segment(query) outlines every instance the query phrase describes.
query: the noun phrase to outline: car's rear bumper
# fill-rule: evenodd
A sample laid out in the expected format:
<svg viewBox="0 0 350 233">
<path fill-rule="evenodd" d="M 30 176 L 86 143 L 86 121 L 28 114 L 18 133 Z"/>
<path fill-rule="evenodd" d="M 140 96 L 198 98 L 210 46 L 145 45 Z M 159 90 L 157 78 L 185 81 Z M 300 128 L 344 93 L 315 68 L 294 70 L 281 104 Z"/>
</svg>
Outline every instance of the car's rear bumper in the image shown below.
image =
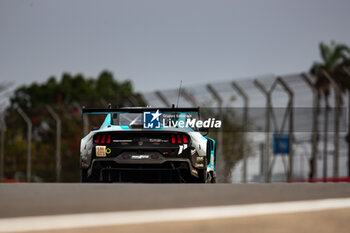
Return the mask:
<svg viewBox="0 0 350 233">
<path fill-rule="evenodd" d="M 101 173 L 104 171 L 150 171 L 165 171 L 167 170 L 171 171 L 180 170 L 187 170 L 194 177 L 198 178 L 198 169 L 206 169 L 206 167 L 202 162 L 201 166 L 200 163 L 192 164 L 191 160 L 187 158 L 170 158 L 148 159 L 131 159 L 133 160 L 122 159 L 118 157 L 113 158 L 93 158 L 91 164 L 87 171 L 89 176 L 94 172 Z M 194 166 L 197 165 L 197 167 Z"/>
</svg>

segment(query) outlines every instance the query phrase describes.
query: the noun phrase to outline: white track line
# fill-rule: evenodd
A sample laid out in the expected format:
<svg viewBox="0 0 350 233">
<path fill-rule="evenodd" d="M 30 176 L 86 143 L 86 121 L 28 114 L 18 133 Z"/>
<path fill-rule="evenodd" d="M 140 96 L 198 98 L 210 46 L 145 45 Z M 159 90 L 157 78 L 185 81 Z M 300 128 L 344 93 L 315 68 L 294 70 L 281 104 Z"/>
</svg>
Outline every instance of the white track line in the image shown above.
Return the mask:
<svg viewBox="0 0 350 233">
<path fill-rule="evenodd" d="M 346 208 L 350 208 L 350 198 L 341 198 L 337 199 L 326 199 L 318 200 L 272 203 L 222 206 L 206 207 L 185 208 L 169 209 L 132 211 L 107 212 L 101 213 L 68 214 L 66 215 L 41 216 L 29 217 L 4 218 L 0 219 L 0 232 L 11 232 L 67 229 L 89 227 L 96 227 L 131 224 L 153 223 L 181 221 L 190 221 L 211 219 L 230 218 L 275 214 L 296 213 L 301 212 L 316 211 Z"/>
</svg>

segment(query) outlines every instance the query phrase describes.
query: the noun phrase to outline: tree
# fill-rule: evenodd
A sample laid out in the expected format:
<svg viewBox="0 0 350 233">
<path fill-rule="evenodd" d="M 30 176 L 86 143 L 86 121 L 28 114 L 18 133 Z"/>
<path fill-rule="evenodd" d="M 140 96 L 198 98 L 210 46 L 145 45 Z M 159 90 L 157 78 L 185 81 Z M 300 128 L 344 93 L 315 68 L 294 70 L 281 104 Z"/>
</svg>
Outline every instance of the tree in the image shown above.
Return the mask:
<svg viewBox="0 0 350 233">
<path fill-rule="evenodd" d="M 72 75 L 68 73 L 63 73 L 59 81 L 54 77 L 50 77 L 45 83 L 35 83 L 17 88 L 10 100 L 10 106 L 7 110 L 7 115 L 6 120 L 7 126 L 6 137 L 7 141 L 5 151 L 5 177 L 12 178 L 16 174 L 24 174 L 26 168 L 25 157 L 25 124 L 18 114 L 15 110 L 16 106 L 20 106 L 29 116 L 33 124 L 32 157 L 32 171 L 34 179 L 41 181 L 51 182 L 55 182 L 55 135 L 56 123 L 49 114 L 46 109 L 47 105 L 52 106 L 61 119 L 62 125 L 62 143 L 61 147 L 62 155 L 62 181 L 79 181 L 79 147 L 82 136 L 83 128 L 82 118 L 79 112 L 79 108 L 83 106 L 94 108 L 107 107 L 108 103 L 121 107 L 130 105 L 128 99 L 132 98 L 140 106 L 146 106 L 141 94 L 134 92 L 131 81 L 117 81 L 110 71 L 102 71 L 97 78 L 86 78 L 82 74 Z M 98 125 L 99 119 L 90 118 L 90 125 Z"/>
<path fill-rule="evenodd" d="M 337 82 L 341 83 L 343 80 L 343 75 L 341 71 L 341 67 L 345 66 L 350 64 L 350 51 L 349 47 L 344 44 L 336 44 L 333 40 L 329 46 L 321 42 L 319 46 L 320 54 L 323 62 L 315 62 L 311 68 L 310 72 L 316 77 L 316 81 L 315 85 L 319 90 L 319 95 L 325 99 L 327 107 L 329 106 L 328 99 L 330 91 L 330 83 L 323 73 L 323 70 L 330 74 Z"/>
<path fill-rule="evenodd" d="M 342 90 L 342 92 L 346 91 L 350 91 L 350 77 L 346 78 L 346 74 L 343 70 L 343 67 L 350 65 L 350 50 L 348 46 L 344 44 L 338 44 L 333 41 L 332 40 L 329 46 L 321 42 L 319 46 L 320 53 L 322 62 L 315 62 L 311 68 L 309 72 L 316 77 L 316 81 L 315 85 L 318 90 L 319 99 L 323 98 L 325 102 L 326 107 L 325 116 L 325 138 L 324 143 L 326 149 L 327 146 L 328 119 L 330 86 L 331 86 L 330 82 L 325 75 L 324 71 L 326 72 L 338 83 Z M 348 156 L 350 161 L 350 135 L 348 135 Z M 348 170 L 350 170 L 350 164 L 349 162 L 349 166 Z M 327 152 L 325 148 L 325 156 Z M 316 171 L 312 171 L 313 175 Z M 343 99 L 340 99 L 341 104 Z M 350 108 L 350 102 L 349 105 Z"/>
<path fill-rule="evenodd" d="M 90 107 L 101 105 L 100 98 L 117 106 L 122 106 L 126 105 L 127 99 L 132 96 L 137 99 L 140 105 L 145 105 L 144 101 L 139 93 L 134 93 L 131 82 L 129 81 L 119 82 L 115 80 L 112 73 L 108 71 L 102 71 L 97 79 L 89 78 L 85 78 L 81 73 L 74 76 L 68 73 L 64 73 L 60 81 L 56 81 L 56 77 L 50 77 L 45 83 L 41 84 L 34 83 L 28 86 L 23 86 L 17 89 L 14 95 L 11 99 L 11 105 L 18 105 L 24 109 L 28 109 L 34 107 L 41 107 L 50 104 L 63 104 L 68 105 L 77 102 Z"/>
</svg>

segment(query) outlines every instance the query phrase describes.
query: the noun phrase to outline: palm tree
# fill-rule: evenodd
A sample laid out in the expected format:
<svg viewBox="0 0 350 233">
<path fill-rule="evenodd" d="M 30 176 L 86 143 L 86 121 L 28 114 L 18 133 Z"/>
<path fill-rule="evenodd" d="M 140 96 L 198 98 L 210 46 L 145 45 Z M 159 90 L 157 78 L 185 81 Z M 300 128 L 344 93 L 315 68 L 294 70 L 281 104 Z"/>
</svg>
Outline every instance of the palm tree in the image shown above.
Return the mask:
<svg viewBox="0 0 350 233">
<path fill-rule="evenodd" d="M 336 44 L 333 40 L 329 46 L 321 42 L 319 46 L 321 58 L 322 58 L 322 62 L 315 62 L 311 68 L 310 73 L 316 76 L 316 86 L 320 91 L 319 93 L 320 97 L 324 97 L 326 102 L 328 102 L 328 100 L 330 89 L 330 84 L 328 80 L 324 75 L 322 71 L 323 70 L 332 75 L 337 81 L 341 83 L 343 79 L 338 76 L 344 76 L 342 73 L 340 68 L 347 65 L 350 65 L 350 48 L 344 44 Z M 347 90 L 344 87 L 343 91 Z"/>
<path fill-rule="evenodd" d="M 338 44 L 333 41 L 328 45 L 321 42 L 319 46 L 320 54 L 323 62 L 315 62 L 311 68 L 310 73 L 316 77 L 316 81 L 315 85 L 318 90 L 319 99 L 324 98 L 326 107 L 325 115 L 324 138 L 324 179 L 327 175 L 327 143 L 328 121 L 329 99 L 330 90 L 331 86 L 330 82 L 325 75 L 324 71 L 330 75 L 339 85 L 343 93 L 344 91 L 350 91 L 350 77 L 346 78 L 346 74 L 342 68 L 350 64 L 350 51 L 349 47 L 344 44 Z M 348 144 L 348 155 L 350 161 L 350 134 L 347 138 Z M 340 103 L 342 104 L 342 99 L 339 99 Z M 348 169 L 350 171 L 350 163 Z"/>
</svg>

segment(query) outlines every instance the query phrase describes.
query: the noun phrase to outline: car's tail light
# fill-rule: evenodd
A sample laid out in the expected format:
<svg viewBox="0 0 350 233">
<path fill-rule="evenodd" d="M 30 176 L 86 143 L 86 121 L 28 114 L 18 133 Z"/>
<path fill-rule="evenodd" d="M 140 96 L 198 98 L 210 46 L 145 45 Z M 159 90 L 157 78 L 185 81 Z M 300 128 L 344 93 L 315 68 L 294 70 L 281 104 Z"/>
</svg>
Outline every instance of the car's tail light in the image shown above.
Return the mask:
<svg viewBox="0 0 350 233">
<path fill-rule="evenodd" d="M 95 141 L 95 143 L 100 143 L 100 135 L 97 135 Z"/>
<path fill-rule="evenodd" d="M 171 137 L 171 143 L 174 144 L 187 144 L 189 143 L 189 139 L 187 135 L 185 134 L 172 134 L 170 135 Z"/>
<path fill-rule="evenodd" d="M 174 144 L 176 143 L 175 136 L 173 135 L 171 135 L 171 143 Z"/>
<path fill-rule="evenodd" d="M 111 135 L 108 135 L 107 138 L 106 142 L 108 145 L 111 141 Z"/>
<path fill-rule="evenodd" d="M 177 143 L 180 144 L 182 143 L 181 136 L 179 135 L 177 135 Z"/>
<path fill-rule="evenodd" d="M 105 143 L 106 135 L 102 135 L 101 143 L 104 144 Z"/>
<path fill-rule="evenodd" d="M 100 134 L 102 135 L 96 135 L 95 139 L 95 143 L 98 144 L 110 144 L 112 142 L 112 138 L 111 135 L 106 135 Z"/>
<path fill-rule="evenodd" d="M 186 144 L 188 143 L 188 140 L 185 134 L 183 136 L 183 143 Z"/>
</svg>

